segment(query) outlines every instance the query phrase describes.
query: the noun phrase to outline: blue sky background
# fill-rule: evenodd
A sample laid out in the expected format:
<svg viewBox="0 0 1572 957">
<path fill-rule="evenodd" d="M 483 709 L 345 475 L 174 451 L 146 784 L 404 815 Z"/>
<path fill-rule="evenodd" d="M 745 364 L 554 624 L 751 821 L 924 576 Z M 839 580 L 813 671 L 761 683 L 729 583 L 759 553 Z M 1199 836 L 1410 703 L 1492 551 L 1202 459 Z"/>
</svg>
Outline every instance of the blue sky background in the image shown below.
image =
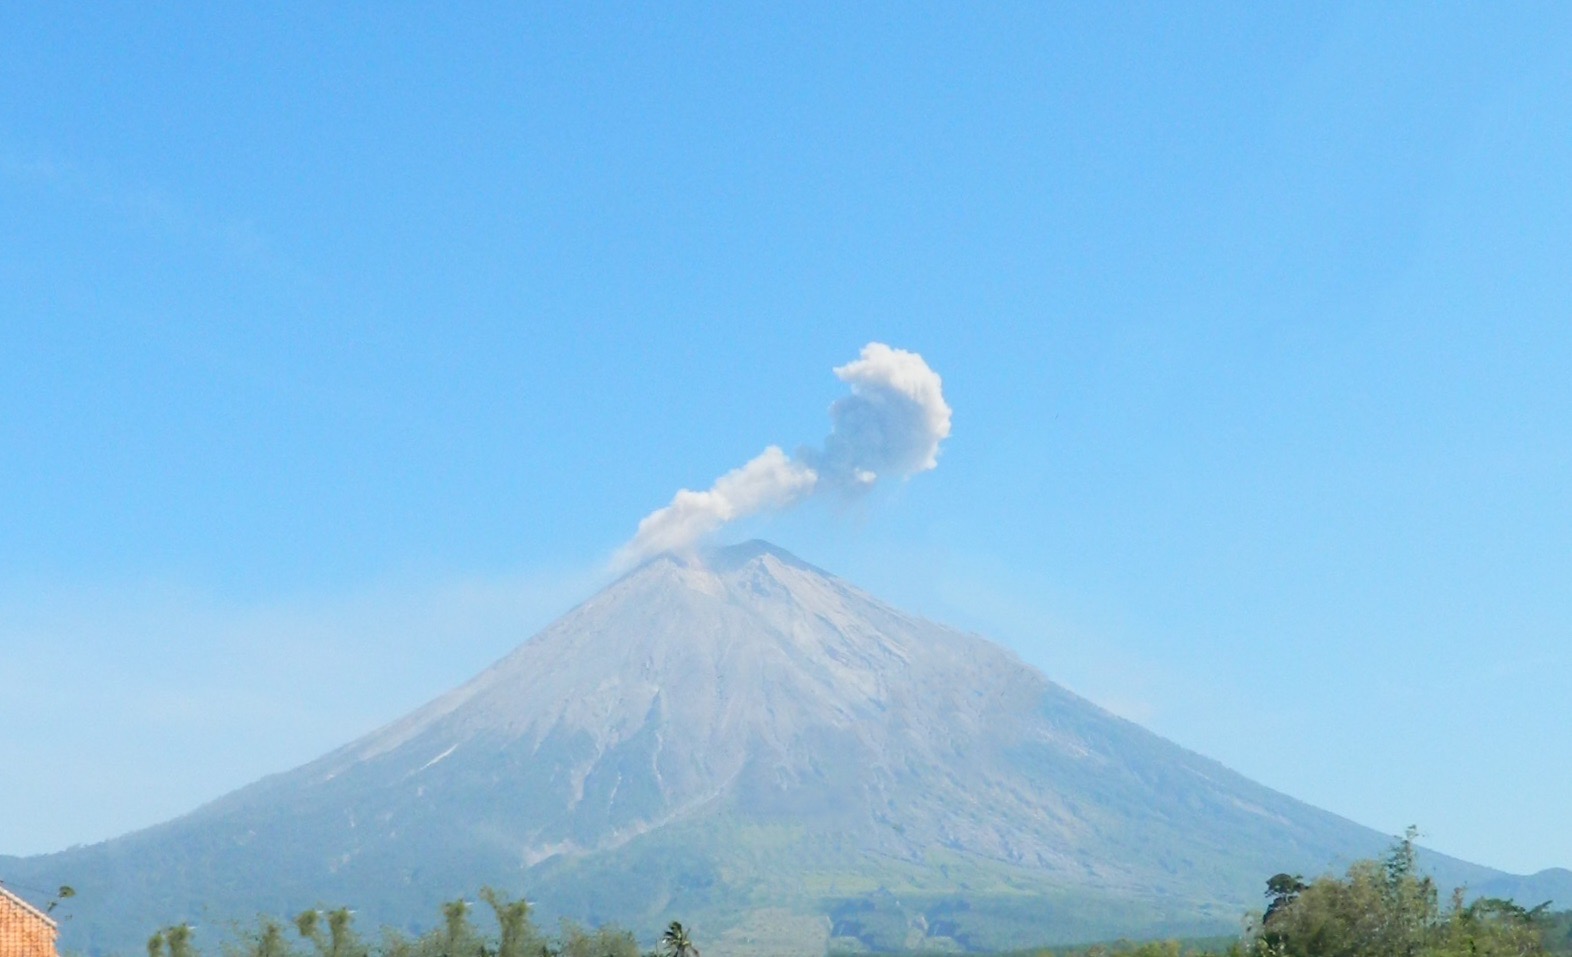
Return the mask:
<svg viewBox="0 0 1572 957">
<path fill-rule="evenodd" d="M 0 788 L 0 853 L 41 852 L 142 827 L 338 745 L 466 678 L 591 591 L 641 515 L 775 444 L 818 441 L 842 386 L 829 372 L 873 339 L 920 352 L 942 375 L 956 419 L 938 469 L 849 509 L 817 504 L 730 533 L 765 536 L 901 605 L 994 636 L 1070 687 L 1278 789 L 1390 832 L 1417 822 L 1436 848 L 1511 870 L 1572 865 L 1572 494 L 1572 9 L 1562 5 L 979 4 L 338 6 L 298 3 L 245 12 L 221 5 L 7 5 L 0 26 L 0 766 L 29 769 Z"/>
</svg>

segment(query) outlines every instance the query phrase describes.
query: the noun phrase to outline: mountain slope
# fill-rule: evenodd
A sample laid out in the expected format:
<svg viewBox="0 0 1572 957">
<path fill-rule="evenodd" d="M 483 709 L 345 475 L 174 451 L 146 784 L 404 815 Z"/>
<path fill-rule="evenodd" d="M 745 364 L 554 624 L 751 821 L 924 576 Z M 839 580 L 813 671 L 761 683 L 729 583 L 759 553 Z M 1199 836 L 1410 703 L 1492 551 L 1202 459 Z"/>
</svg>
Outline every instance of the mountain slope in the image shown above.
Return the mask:
<svg viewBox="0 0 1572 957">
<path fill-rule="evenodd" d="M 260 781 L 172 822 L 93 847 L 0 864 L 16 880 L 43 886 L 69 881 L 81 891 L 71 944 L 129 951 L 157 924 L 190 917 L 213 920 L 325 903 L 353 903 L 370 922 L 428 921 L 435 902 L 490 883 L 538 898 L 542 914 L 620 921 L 645 931 L 674 916 L 696 923 L 726 950 L 809 952 L 835 946 L 984 947 L 1142 932 L 1213 932 L 1235 926 L 1268 875 L 1283 869 L 1312 873 L 1380 850 L 1386 837 L 1273 792 L 1062 690 L 998 646 L 894 610 L 841 580 L 759 542 L 688 560 L 662 556 L 614 583 L 468 683 L 381 730 L 296 770 Z M 1436 857 L 1446 881 L 1481 883 L 1501 874 Z"/>
</svg>

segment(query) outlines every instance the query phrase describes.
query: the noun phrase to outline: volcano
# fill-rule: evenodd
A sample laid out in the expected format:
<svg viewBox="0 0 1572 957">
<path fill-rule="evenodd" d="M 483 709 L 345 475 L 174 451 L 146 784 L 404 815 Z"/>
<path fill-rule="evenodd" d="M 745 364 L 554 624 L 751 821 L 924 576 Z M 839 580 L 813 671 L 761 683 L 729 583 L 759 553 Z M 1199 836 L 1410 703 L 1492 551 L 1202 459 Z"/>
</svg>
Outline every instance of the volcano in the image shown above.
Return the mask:
<svg viewBox="0 0 1572 957">
<path fill-rule="evenodd" d="M 472 680 L 390 725 L 300 768 L 258 782 L 173 821 L 97 845 L 26 859 L 0 859 L 0 877 L 39 887 L 71 882 L 79 892 L 64 943 L 75 950 L 132 952 L 153 928 L 184 919 L 213 923 L 328 904 L 358 907 L 362 926 L 428 924 L 438 902 L 490 885 L 530 897 L 541 920 L 616 921 L 646 936 L 672 918 L 693 925 L 710 955 L 908 949 L 974 950 L 1122 936 L 1229 933 L 1259 901 L 1264 878 L 1281 870 L 1313 874 L 1380 851 L 1391 838 L 1268 789 L 1073 695 L 992 642 L 902 612 L 771 545 L 755 542 L 693 556 L 652 559 L 576 608 Z M 1443 882 L 1481 887 L 1508 876 L 1432 854 L 1426 861 Z"/>
</svg>

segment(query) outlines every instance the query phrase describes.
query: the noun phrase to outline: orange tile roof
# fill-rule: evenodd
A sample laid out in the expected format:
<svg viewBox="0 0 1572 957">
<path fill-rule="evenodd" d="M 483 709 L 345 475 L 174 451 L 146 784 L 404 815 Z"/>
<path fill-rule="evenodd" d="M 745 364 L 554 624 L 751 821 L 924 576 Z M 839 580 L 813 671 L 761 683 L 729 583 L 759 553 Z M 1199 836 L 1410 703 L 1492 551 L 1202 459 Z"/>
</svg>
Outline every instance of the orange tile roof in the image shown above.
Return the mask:
<svg viewBox="0 0 1572 957">
<path fill-rule="evenodd" d="M 0 957 L 55 957 L 56 923 L 47 914 L 0 885 Z"/>
</svg>

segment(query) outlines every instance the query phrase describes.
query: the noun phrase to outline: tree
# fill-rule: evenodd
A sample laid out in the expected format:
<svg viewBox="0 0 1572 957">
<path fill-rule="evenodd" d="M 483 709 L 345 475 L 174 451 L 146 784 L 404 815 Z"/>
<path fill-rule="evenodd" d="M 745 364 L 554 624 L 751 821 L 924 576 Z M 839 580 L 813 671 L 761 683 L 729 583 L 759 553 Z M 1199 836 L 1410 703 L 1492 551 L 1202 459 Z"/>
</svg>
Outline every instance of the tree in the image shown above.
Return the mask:
<svg viewBox="0 0 1572 957">
<path fill-rule="evenodd" d="M 295 918 L 295 925 L 300 937 L 311 942 L 320 957 L 366 957 L 368 950 L 353 929 L 353 913 L 347 908 L 341 907 L 325 914 L 315 909 L 303 912 Z M 324 915 L 326 928 L 324 932 Z"/>
<path fill-rule="evenodd" d="M 1268 896 L 1274 901 L 1263 921 L 1259 942 L 1282 957 L 1415 957 L 1425 946 L 1427 932 L 1440 918 L 1433 881 L 1417 874 L 1412 828 L 1382 859 L 1356 861 L 1342 878 L 1322 877 L 1295 891 L 1295 879 L 1281 880 L 1287 875 L 1276 875 L 1268 885 Z"/>
<path fill-rule="evenodd" d="M 259 920 L 256 930 L 251 935 L 245 952 L 247 957 L 290 957 L 290 946 L 285 938 L 283 926 L 276 919 L 264 917 Z M 170 957 L 176 957 L 172 948 Z"/>
<path fill-rule="evenodd" d="M 497 957 L 534 957 L 539 953 L 541 941 L 530 919 L 530 904 L 525 900 L 511 900 L 487 885 L 481 889 L 480 896 L 493 910 L 499 926 Z"/>
<path fill-rule="evenodd" d="M 1290 875 L 1286 873 L 1279 873 L 1268 879 L 1267 888 L 1268 906 L 1263 916 L 1263 922 L 1269 922 L 1275 913 L 1287 906 L 1291 905 L 1308 886 L 1300 875 Z"/>
<path fill-rule="evenodd" d="M 302 950 L 292 950 L 287 930 L 291 923 L 298 936 L 312 945 L 308 957 L 641 957 L 637 939 L 628 931 L 609 924 L 589 930 L 564 920 L 559 938 L 547 940 L 530 921 L 531 905 L 486 887 L 479 894 L 497 916 L 498 930 L 496 937 L 482 936 L 471 923 L 471 904 L 461 899 L 441 904 L 439 925 L 413 939 L 394 928 L 384 928 L 376 947 L 369 946 L 354 932 L 352 912 L 347 907 L 325 912 L 314 908 L 300 913 L 288 924 L 264 915 L 250 928 L 237 928 L 239 939 L 223 941 L 222 957 L 302 957 Z M 199 957 L 192 945 L 192 928 L 185 924 L 162 928 L 147 940 L 147 957 Z M 683 925 L 674 921 L 666 932 L 664 957 L 700 957 Z"/>
<path fill-rule="evenodd" d="M 662 935 L 661 942 L 664 953 L 671 957 L 699 957 L 699 951 L 693 942 L 687 929 L 679 921 L 672 921 Z"/>
<path fill-rule="evenodd" d="M 638 943 L 631 933 L 614 927 L 605 926 L 589 931 L 571 921 L 562 922 L 559 952 L 560 957 L 639 957 Z"/>
<path fill-rule="evenodd" d="M 1267 957 L 1543 957 L 1547 953 L 1536 911 L 1528 911 L 1508 901 L 1481 900 L 1465 906 L 1462 893 L 1455 894 L 1448 909 L 1439 906 L 1435 882 L 1418 871 L 1415 828 L 1409 828 L 1381 859 L 1354 862 L 1343 877 L 1324 876 L 1306 884 L 1297 877 L 1281 873 L 1268 880 L 1267 896 L 1270 902 L 1255 941 L 1256 952 Z"/>
<path fill-rule="evenodd" d="M 148 957 L 160 957 L 167 952 L 168 957 L 195 957 L 191 943 L 192 929 L 188 924 L 183 923 L 164 928 L 151 936 L 146 945 Z"/>
<path fill-rule="evenodd" d="M 1509 900 L 1482 898 L 1465 906 L 1462 901 L 1462 894 L 1454 894 L 1451 912 L 1437 935 L 1436 950 L 1444 954 L 1472 957 L 1534 957 L 1548 953 L 1546 934 L 1549 922 L 1544 920 L 1549 903 L 1526 909 Z"/>
</svg>

